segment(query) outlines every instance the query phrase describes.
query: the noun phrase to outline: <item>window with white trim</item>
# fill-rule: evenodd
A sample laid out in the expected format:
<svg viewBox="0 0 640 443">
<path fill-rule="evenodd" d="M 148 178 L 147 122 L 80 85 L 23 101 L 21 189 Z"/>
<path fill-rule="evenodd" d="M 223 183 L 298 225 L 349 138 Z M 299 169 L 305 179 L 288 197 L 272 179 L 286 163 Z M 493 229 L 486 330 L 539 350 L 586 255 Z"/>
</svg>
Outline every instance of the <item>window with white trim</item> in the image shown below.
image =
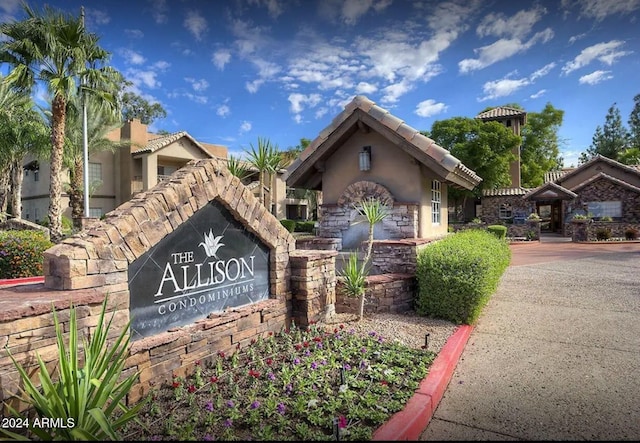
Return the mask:
<svg viewBox="0 0 640 443">
<path fill-rule="evenodd" d="M 89 217 L 94 218 L 99 218 L 103 215 L 103 211 L 102 208 L 89 207 Z"/>
<path fill-rule="evenodd" d="M 601 201 L 599 202 L 587 202 L 588 211 L 592 217 L 597 218 L 608 216 L 614 218 L 618 217 L 622 217 L 622 205 L 621 201 Z"/>
<path fill-rule="evenodd" d="M 513 211 L 511 205 L 507 203 L 504 203 L 500 205 L 499 210 L 499 218 L 502 219 L 511 219 L 513 215 Z"/>
<path fill-rule="evenodd" d="M 99 163 L 89 163 L 88 166 L 88 173 L 89 183 L 92 184 L 97 183 L 101 183 L 102 181 L 102 170 L 101 166 L 103 166 Z"/>
<path fill-rule="evenodd" d="M 431 203 L 432 225 L 440 224 L 441 220 L 441 182 L 437 180 L 432 180 L 431 187 Z"/>
</svg>

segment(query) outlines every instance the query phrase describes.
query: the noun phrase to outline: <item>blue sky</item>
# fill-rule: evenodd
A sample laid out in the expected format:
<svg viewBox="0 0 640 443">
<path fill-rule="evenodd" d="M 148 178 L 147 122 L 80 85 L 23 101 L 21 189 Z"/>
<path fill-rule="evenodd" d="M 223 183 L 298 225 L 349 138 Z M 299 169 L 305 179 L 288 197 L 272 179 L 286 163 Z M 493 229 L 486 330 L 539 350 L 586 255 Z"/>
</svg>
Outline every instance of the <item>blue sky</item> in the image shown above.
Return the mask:
<svg viewBox="0 0 640 443">
<path fill-rule="evenodd" d="M 100 0 L 32 0 L 27 3 L 39 10 L 45 4 L 77 15 L 84 4 L 87 28 L 100 36 L 100 45 L 112 54 L 111 64 L 133 82 L 133 91 L 152 102 L 159 102 L 169 114 L 151 127 L 172 132 L 184 130 L 200 141 L 225 145 L 236 155 L 263 137 L 284 149 L 298 144 L 301 138 L 314 139 L 356 94 L 363 94 L 416 129 L 429 130 L 434 121 L 460 116 L 473 117 L 487 107 L 517 103 L 530 112 L 540 112 L 547 102 L 566 112 L 560 133 L 565 166 L 577 163 L 578 154 L 588 148 L 597 125 L 603 126 L 608 108 L 615 103 L 626 126 L 635 95 L 640 94 L 640 0 L 485 1 L 333 0 Z M 0 0 L 1 21 L 23 18 L 19 0 Z"/>
</svg>

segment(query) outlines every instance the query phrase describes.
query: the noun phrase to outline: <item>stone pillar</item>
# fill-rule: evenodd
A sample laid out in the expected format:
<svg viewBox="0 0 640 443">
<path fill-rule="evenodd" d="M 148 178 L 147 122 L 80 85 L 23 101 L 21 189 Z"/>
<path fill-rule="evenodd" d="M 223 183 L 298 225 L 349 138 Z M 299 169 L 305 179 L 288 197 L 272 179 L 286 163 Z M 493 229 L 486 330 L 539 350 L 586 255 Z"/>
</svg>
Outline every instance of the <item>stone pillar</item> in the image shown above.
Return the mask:
<svg viewBox="0 0 640 443">
<path fill-rule="evenodd" d="M 296 325 L 305 327 L 313 321 L 319 320 L 332 315 L 335 311 L 336 293 L 335 294 L 336 283 L 335 260 L 339 252 L 327 250 L 296 250 L 290 253 L 291 273 L 291 287 L 293 307 L 292 317 Z"/>
</svg>

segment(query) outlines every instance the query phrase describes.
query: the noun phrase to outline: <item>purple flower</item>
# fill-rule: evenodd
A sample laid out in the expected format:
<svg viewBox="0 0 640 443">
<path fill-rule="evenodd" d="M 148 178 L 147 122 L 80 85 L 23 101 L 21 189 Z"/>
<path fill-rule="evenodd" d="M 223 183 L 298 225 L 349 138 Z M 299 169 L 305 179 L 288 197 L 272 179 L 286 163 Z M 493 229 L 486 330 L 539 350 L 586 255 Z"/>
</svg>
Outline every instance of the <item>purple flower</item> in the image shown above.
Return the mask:
<svg viewBox="0 0 640 443">
<path fill-rule="evenodd" d="M 233 426 L 233 420 L 229 418 L 225 420 L 224 425 L 225 427 L 229 427 L 228 428 Z"/>
<path fill-rule="evenodd" d="M 232 400 L 228 400 L 226 403 L 227 407 L 232 408 L 235 406 L 234 402 Z"/>
<path fill-rule="evenodd" d="M 315 369 L 319 366 L 318 365 L 315 361 L 313 363 L 312 361 L 311 368 L 311 369 Z"/>
<path fill-rule="evenodd" d="M 293 365 L 294 363 L 295 365 L 300 364 L 300 359 L 296 357 L 293 361 Z"/>
<path fill-rule="evenodd" d="M 203 440 L 206 441 L 215 441 L 215 437 L 212 436 L 208 434 L 206 434 L 203 436 Z"/>
<path fill-rule="evenodd" d="M 288 394 L 290 394 L 293 390 L 293 388 L 291 384 L 287 384 L 285 388 L 285 392 Z"/>
<path fill-rule="evenodd" d="M 277 406 L 277 412 L 282 415 L 284 415 L 286 410 L 286 408 L 284 404 L 283 403 L 279 403 Z"/>
<path fill-rule="evenodd" d="M 271 372 L 268 374 L 268 378 L 272 381 L 274 381 L 276 378 L 275 374 Z"/>
<path fill-rule="evenodd" d="M 351 368 L 352 367 L 348 364 L 344 364 L 343 367 L 346 370 L 350 370 Z"/>
<path fill-rule="evenodd" d="M 208 401 L 205 406 L 205 409 L 210 412 L 212 412 L 214 410 L 213 403 L 210 401 Z"/>
<path fill-rule="evenodd" d="M 374 337 L 378 334 L 374 331 L 370 331 L 368 334 L 369 336 Z"/>
<path fill-rule="evenodd" d="M 250 405 L 251 410 L 252 409 L 256 409 L 260 407 L 260 402 L 256 400 Z"/>
<path fill-rule="evenodd" d="M 327 365 L 327 363 L 326 359 L 324 359 L 320 362 L 321 364 L 322 365 Z"/>
<path fill-rule="evenodd" d="M 362 353 L 366 353 L 367 351 L 365 347 L 362 347 L 361 350 Z"/>
<path fill-rule="evenodd" d="M 306 350 L 304 354 L 306 357 L 307 355 L 307 357 L 311 355 L 311 352 L 308 350 Z"/>
<path fill-rule="evenodd" d="M 319 349 L 322 349 L 323 347 L 322 342 L 318 342 L 316 346 L 318 350 Z"/>
<path fill-rule="evenodd" d="M 367 362 L 364 360 L 363 359 L 360 363 L 359 368 L 361 369 L 365 369 L 367 366 Z"/>
</svg>

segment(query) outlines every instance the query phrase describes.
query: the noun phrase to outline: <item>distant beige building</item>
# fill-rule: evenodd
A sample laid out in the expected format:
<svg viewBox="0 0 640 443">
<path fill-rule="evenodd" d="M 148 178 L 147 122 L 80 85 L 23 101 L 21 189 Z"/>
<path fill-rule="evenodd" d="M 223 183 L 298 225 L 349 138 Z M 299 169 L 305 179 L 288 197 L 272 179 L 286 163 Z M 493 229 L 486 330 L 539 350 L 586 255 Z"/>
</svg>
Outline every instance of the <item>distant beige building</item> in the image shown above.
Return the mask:
<svg viewBox="0 0 640 443">
<path fill-rule="evenodd" d="M 148 132 L 148 126 L 134 118 L 107 136 L 112 141 L 129 140 L 128 144 L 120 148 L 115 152 L 104 151 L 90 156 L 88 164 L 89 181 L 91 190 L 89 209 L 89 216 L 98 218 L 130 199 L 139 192 L 148 190 L 194 159 L 213 158 L 228 159 L 228 148 L 224 146 L 199 142 L 184 131 L 163 135 Z M 42 220 L 48 215 L 49 199 L 50 169 L 47 162 L 26 161 L 22 193 L 22 219 L 37 222 Z M 286 199 L 286 185 L 280 172 L 274 179 L 271 187 L 265 186 L 265 204 L 272 203 L 272 212 L 279 220 L 287 216 L 287 205 L 306 205 L 305 201 L 297 199 Z M 254 168 L 253 173 L 243 181 L 259 196 L 260 192 L 257 176 L 257 172 Z M 68 193 L 63 193 L 64 217 L 72 218 Z M 270 199 L 269 190 L 273 193 Z M 67 175 L 65 182 L 69 182 Z"/>
</svg>

